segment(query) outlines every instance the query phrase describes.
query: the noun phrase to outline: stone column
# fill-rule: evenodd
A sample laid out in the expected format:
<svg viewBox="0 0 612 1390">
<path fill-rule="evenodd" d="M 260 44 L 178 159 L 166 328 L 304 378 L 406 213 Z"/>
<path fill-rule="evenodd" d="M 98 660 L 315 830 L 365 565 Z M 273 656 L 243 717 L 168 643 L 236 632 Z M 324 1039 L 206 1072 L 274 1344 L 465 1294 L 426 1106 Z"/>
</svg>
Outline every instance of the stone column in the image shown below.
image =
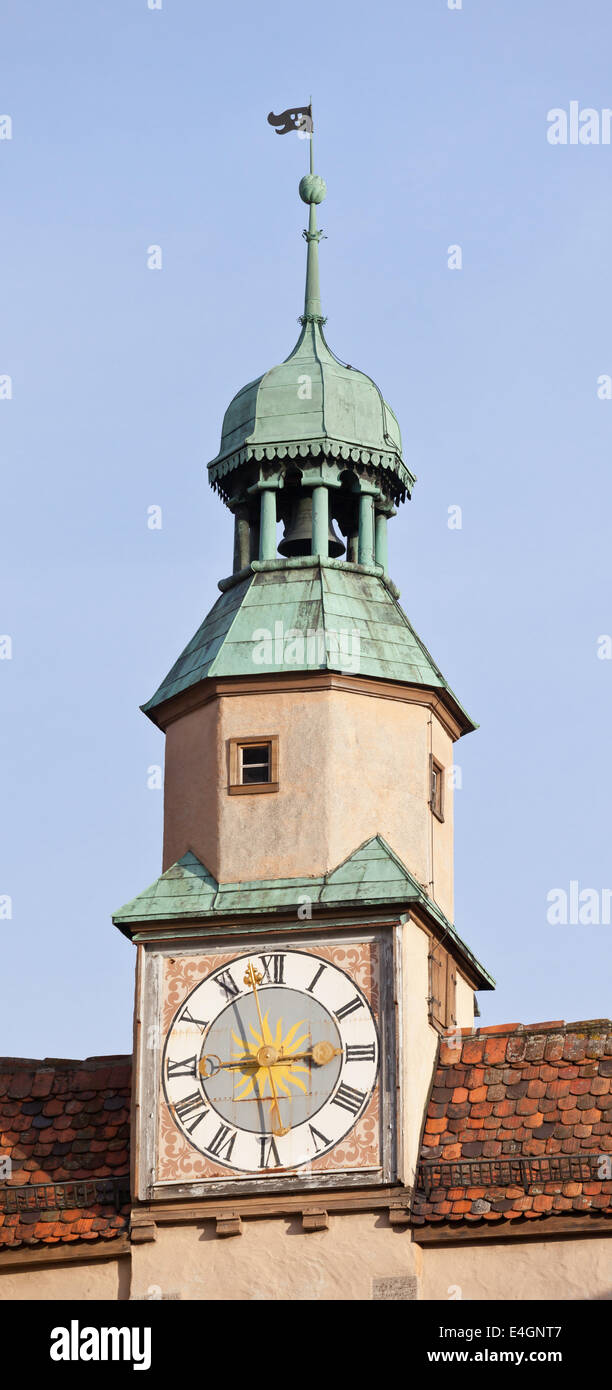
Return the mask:
<svg viewBox="0 0 612 1390">
<path fill-rule="evenodd" d="M 248 508 L 243 504 L 238 504 L 234 511 L 234 551 L 233 572 L 237 572 L 249 565 L 251 559 L 250 540 L 250 530 Z"/>
<path fill-rule="evenodd" d="M 376 509 L 375 518 L 375 556 L 376 564 L 381 566 L 385 575 L 388 575 L 388 548 L 387 525 L 388 517 L 386 513 Z"/>
<path fill-rule="evenodd" d="M 312 491 L 312 540 L 311 545 L 312 555 L 328 559 L 329 551 L 329 518 L 328 491 L 327 486 L 315 486 Z"/>
<path fill-rule="evenodd" d="M 259 556 L 260 561 L 274 559 L 276 555 L 276 489 L 264 486 L 261 490 Z"/>
<path fill-rule="evenodd" d="M 359 525 L 358 562 L 363 565 L 372 565 L 374 558 L 374 499 L 372 494 L 368 492 L 361 492 L 359 496 Z"/>
</svg>

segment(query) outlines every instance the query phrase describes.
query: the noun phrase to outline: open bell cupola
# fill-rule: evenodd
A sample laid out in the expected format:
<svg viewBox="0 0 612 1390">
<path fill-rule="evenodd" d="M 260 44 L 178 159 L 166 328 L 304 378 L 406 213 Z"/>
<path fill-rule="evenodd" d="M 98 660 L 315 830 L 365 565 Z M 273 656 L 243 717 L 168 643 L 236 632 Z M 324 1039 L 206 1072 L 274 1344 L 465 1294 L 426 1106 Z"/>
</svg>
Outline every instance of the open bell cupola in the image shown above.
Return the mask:
<svg viewBox="0 0 612 1390">
<path fill-rule="evenodd" d="M 287 359 L 241 389 L 231 401 L 224 418 L 219 453 L 208 466 L 210 481 L 235 516 L 234 571 L 239 572 L 255 561 L 271 561 L 277 556 L 276 520 L 284 522 L 284 534 L 277 551 L 286 558 L 314 557 L 340 559 L 388 572 L 386 526 L 397 505 L 410 495 L 414 477 L 402 459 L 400 427 L 374 380 L 338 359 L 326 343 L 320 296 L 318 250 L 321 233 L 316 224 L 316 208 L 327 192 L 323 179 L 311 172 L 300 181 L 300 197 L 309 207 L 305 301 L 298 341 Z"/>
</svg>

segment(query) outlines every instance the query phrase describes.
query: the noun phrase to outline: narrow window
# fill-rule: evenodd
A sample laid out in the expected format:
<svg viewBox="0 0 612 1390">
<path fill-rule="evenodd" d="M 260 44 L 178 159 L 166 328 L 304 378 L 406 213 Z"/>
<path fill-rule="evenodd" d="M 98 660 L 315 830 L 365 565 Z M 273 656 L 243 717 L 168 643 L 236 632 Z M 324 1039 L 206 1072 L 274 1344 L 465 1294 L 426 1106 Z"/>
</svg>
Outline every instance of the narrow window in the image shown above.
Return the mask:
<svg viewBox="0 0 612 1390">
<path fill-rule="evenodd" d="M 266 792 L 274 792 L 278 790 L 278 736 L 274 735 L 268 737 L 233 739 L 228 740 L 229 770 L 228 790 L 230 794 L 244 794 Z"/>
<path fill-rule="evenodd" d="M 264 744 L 240 746 L 240 766 L 241 776 L 240 780 L 242 785 L 248 784 L 267 783 L 271 781 L 271 750 L 269 742 Z"/>
<path fill-rule="evenodd" d="M 430 763 L 430 806 L 433 813 L 440 821 L 444 821 L 444 768 L 431 756 Z"/>
</svg>

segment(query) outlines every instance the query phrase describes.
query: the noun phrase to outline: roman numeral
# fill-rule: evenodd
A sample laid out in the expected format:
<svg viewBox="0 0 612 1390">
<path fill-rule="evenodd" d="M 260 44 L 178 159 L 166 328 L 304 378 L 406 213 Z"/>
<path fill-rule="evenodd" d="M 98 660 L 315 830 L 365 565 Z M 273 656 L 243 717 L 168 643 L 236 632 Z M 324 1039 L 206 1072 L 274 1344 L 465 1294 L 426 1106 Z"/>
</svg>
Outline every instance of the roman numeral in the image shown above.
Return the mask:
<svg viewBox="0 0 612 1390">
<path fill-rule="evenodd" d="M 236 1138 L 236 1132 L 231 1130 L 226 1124 L 221 1126 L 207 1147 L 210 1154 L 223 1159 L 229 1163 Z"/>
<path fill-rule="evenodd" d="M 276 984 L 284 984 L 284 972 L 285 954 L 274 954 L 267 956 L 261 956 L 260 958 L 264 971 L 262 982 L 273 982 Z M 272 971 L 272 976 L 269 972 Z"/>
<path fill-rule="evenodd" d="M 191 1013 L 189 1007 L 186 1007 L 183 1013 L 180 1017 L 180 1022 L 192 1023 L 201 1029 L 203 1033 L 208 1026 L 208 1022 L 194 1017 Z"/>
<path fill-rule="evenodd" d="M 366 1093 L 357 1090 L 343 1083 L 342 1083 L 333 1099 L 332 1103 L 348 1111 L 354 1115 L 358 1113 L 366 1097 Z"/>
<path fill-rule="evenodd" d="M 359 996 L 355 996 L 351 1001 L 335 1011 L 336 1018 L 340 1020 L 346 1017 L 356 1010 L 363 1006 L 362 1001 Z"/>
<path fill-rule="evenodd" d="M 362 1045 L 346 1044 L 346 1062 L 357 1061 L 366 1061 L 373 1062 L 375 1059 L 375 1047 L 373 1043 L 368 1045 Z"/>
<path fill-rule="evenodd" d="M 178 1118 L 191 1135 L 208 1112 L 209 1111 L 199 1092 L 195 1092 L 176 1104 L 174 1108 Z"/>
<path fill-rule="evenodd" d="M 167 1067 L 167 1072 L 168 1078 L 184 1076 L 196 1076 L 196 1055 L 181 1061 L 173 1061 L 168 1058 Z"/>
<path fill-rule="evenodd" d="M 315 1147 L 316 1152 L 317 1152 L 328 1147 L 331 1141 L 330 1141 L 309 1123 L 309 1128 Z M 321 1141 L 319 1145 L 317 1139 Z"/>
<path fill-rule="evenodd" d="M 307 988 L 307 992 L 313 992 L 315 986 L 318 980 L 327 967 L 321 964 L 313 979 L 311 983 Z"/>
<path fill-rule="evenodd" d="M 228 998 L 232 998 L 238 995 L 240 991 L 239 987 L 235 982 L 230 974 L 229 970 L 223 970 L 216 978 L 216 982 L 225 993 Z"/>
<path fill-rule="evenodd" d="M 280 1166 L 280 1159 L 274 1138 L 267 1139 L 263 1137 L 259 1139 L 260 1151 L 260 1155 L 259 1168 L 268 1168 L 272 1166 Z"/>
</svg>

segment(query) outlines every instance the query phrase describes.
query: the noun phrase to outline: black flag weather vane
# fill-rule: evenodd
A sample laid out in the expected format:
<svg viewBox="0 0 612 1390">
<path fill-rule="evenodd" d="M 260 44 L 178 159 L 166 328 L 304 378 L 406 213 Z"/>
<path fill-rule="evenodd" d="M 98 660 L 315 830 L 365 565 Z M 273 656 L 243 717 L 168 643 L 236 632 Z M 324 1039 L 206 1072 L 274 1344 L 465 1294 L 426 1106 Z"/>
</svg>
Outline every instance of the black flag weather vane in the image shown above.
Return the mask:
<svg viewBox="0 0 612 1390">
<path fill-rule="evenodd" d="M 268 123 L 276 128 L 276 134 L 282 135 L 288 133 L 296 132 L 312 134 L 313 126 L 311 105 L 290 108 L 277 115 L 270 111 L 267 118 Z"/>
</svg>

